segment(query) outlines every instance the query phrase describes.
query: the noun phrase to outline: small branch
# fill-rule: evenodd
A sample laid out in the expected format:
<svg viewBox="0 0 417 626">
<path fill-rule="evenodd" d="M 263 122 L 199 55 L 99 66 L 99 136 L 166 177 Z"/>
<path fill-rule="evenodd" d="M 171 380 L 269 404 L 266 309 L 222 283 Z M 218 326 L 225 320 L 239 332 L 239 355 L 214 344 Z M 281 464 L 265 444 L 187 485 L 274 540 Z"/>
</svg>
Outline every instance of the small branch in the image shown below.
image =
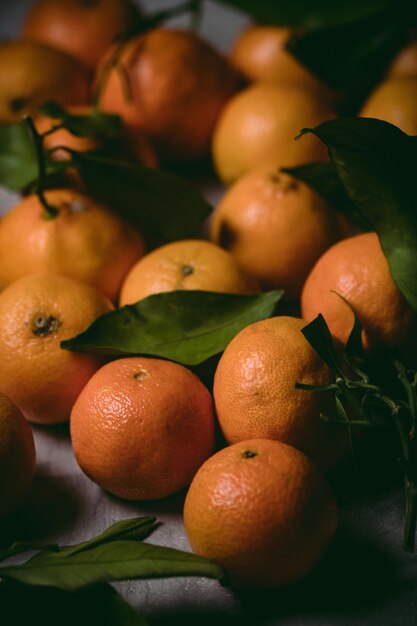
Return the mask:
<svg viewBox="0 0 417 626">
<path fill-rule="evenodd" d="M 48 130 L 43 133 L 42 134 L 41 136 L 43 139 L 48 136 L 54 133 L 58 130 L 65 128 L 64 124 L 60 123 L 53 126 Z"/>
<path fill-rule="evenodd" d="M 43 143 L 43 136 L 39 134 L 31 117 L 27 115 L 24 117 L 24 121 L 28 129 L 30 135 L 33 141 L 36 153 L 38 169 L 38 177 L 35 191 L 44 210 L 44 217 L 47 219 L 52 219 L 57 216 L 58 212 L 59 212 L 57 208 L 49 204 L 45 196 L 44 192 L 47 175 L 45 164 L 45 157 Z"/>
</svg>

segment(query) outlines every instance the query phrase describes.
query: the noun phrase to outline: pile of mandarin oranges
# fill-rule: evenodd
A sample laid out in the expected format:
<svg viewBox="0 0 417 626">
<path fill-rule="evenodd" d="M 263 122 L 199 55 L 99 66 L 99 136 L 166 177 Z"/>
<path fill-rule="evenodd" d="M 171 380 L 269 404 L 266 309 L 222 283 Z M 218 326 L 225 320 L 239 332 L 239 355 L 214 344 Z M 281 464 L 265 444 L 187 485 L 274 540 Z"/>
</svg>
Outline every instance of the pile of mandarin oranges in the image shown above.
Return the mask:
<svg viewBox="0 0 417 626">
<path fill-rule="evenodd" d="M 69 172 L 64 185 L 46 190 L 43 197 L 56 211 L 47 216 L 38 193 L 26 193 L 0 220 L 0 515 L 3 519 L 17 507 L 31 487 L 35 469 L 35 451 L 31 424 L 43 427 L 69 421 L 73 452 L 83 472 L 106 491 L 129 500 L 156 500 L 186 488 L 183 522 L 193 551 L 221 563 L 235 584 L 274 587 L 295 582 L 313 570 L 332 539 L 337 525 L 337 504 L 324 474 L 337 466 L 350 450 L 346 427 L 319 419 L 321 413 L 332 414 L 334 397 L 295 388 L 295 382 L 327 386 L 335 377 L 303 336 L 301 329 L 321 312 L 337 343 L 346 343 L 353 321 L 352 311 L 337 294 L 345 297 L 362 322 L 364 347 L 369 352 L 382 345 L 406 347 L 416 319 L 393 281 L 376 233 L 362 233 L 309 186 L 280 169 L 329 159 L 326 148 L 313 134 L 294 141 L 300 130 L 335 118 L 340 95 L 327 87 L 284 48 L 291 33 L 288 28 L 254 25 L 240 33 L 227 56 L 191 30 L 158 26 L 142 32 L 131 27 L 140 19 L 139 9 L 127 0 L 36 0 L 25 18 L 19 38 L 0 45 L 0 124 L 10 125 L 30 115 L 48 150 L 63 145 L 82 152 L 96 149 L 98 137 L 79 138 L 64 129 L 48 134 L 55 122 L 38 108 L 51 100 L 73 113 L 90 111 L 93 104 L 103 113 L 121 116 L 125 153 L 148 168 L 187 169 L 211 161 L 225 191 L 199 237 L 148 248 L 144 235 L 110 208 L 89 195 L 76 172 Z M 62 349 L 60 343 L 86 330 L 100 316 L 158 293 L 179 290 L 197 290 L 251 295 L 272 289 L 283 289 L 282 313 L 247 326 L 231 340 L 219 359 L 210 390 L 190 369 L 170 360 L 138 356 L 112 359 Z M 382 83 L 369 96 L 358 115 L 391 121 L 408 133 L 417 134 L 417 118 L 409 112 L 417 91 L 417 50 L 415 43 L 394 59 Z"/>
</svg>

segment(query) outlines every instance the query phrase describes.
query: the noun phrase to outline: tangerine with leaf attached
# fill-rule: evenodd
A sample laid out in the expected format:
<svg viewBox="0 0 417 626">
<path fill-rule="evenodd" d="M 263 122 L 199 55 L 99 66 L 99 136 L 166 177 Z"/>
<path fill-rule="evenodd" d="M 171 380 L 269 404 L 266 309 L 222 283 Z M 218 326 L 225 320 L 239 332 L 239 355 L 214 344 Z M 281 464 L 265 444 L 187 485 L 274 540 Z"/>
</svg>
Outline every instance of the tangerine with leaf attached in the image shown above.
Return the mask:
<svg viewBox="0 0 417 626">
<path fill-rule="evenodd" d="M 296 388 L 296 383 L 318 386 L 327 386 L 334 382 L 334 376 L 305 338 L 301 332 L 306 323 L 301 319 L 285 316 L 279 316 L 251 324 L 238 333 L 226 348 L 218 364 L 215 374 L 213 391 L 217 416 L 222 431 L 229 444 L 253 438 L 266 438 L 281 441 L 300 449 L 309 456 L 322 468 L 327 470 L 334 467 L 345 455 L 348 449 L 348 431 L 347 426 L 321 420 L 321 413 L 335 418 L 334 402 L 329 391 L 307 391 Z"/>
</svg>

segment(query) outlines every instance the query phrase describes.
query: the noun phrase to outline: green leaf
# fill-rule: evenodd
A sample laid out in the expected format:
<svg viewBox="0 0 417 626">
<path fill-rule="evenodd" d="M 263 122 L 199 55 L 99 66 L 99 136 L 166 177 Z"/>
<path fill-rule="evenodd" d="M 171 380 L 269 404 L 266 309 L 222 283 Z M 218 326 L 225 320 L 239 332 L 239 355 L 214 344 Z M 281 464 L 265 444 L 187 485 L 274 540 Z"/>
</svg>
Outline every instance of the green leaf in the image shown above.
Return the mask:
<svg viewBox="0 0 417 626">
<path fill-rule="evenodd" d="M 347 194 L 342 182 L 333 163 L 319 162 L 288 168 L 281 168 L 283 172 L 287 173 L 307 184 L 324 198 L 332 208 L 345 215 L 350 219 L 360 225 L 363 230 L 369 229 L 369 225 L 358 212 L 355 205 Z"/>
<path fill-rule="evenodd" d="M 344 349 L 345 354 L 349 357 L 353 357 L 364 358 L 364 350 L 362 340 L 362 331 L 363 327 L 354 309 L 347 299 L 343 296 L 337 292 L 332 290 L 332 292 L 340 298 L 349 308 L 352 314 L 353 320 L 353 325 Z"/>
<path fill-rule="evenodd" d="M 174 291 L 150 296 L 133 305 L 129 305 L 104 315 L 97 319 L 86 331 L 71 339 L 61 342 L 61 348 L 83 352 L 111 355 L 144 355 L 161 357 L 173 360 L 186 365 L 196 365 L 221 352 L 238 332 L 251 323 L 267 318 L 273 314 L 276 304 L 283 295 L 283 291 L 272 291 L 264 294 L 248 295 L 227 294 L 202 291 Z"/>
<path fill-rule="evenodd" d="M 354 93 L 355 100 L 351 106 L 358 106 L 365 95 L 381 78 L 385 69 L 395 54 L 407 43 L 409 35 L 410 15 L 404 10 L 403 14 L 398 6 L 391 11 L 383 12 L 357 17 L 351 22 L 336 24 L 323 23 L 307 30 L 294 33 L 286 45 L 287 49 L 303 64 L 330 86 L 337 90 L 342 89 Z M 398 15 L 402 15 L 402 19 L 397 19 Z"/>
<path fill-rule="evenodd" d="M 288 25 L 300 27 L 342 24 L 358 20 L 363 17 L 377 14 L 384 10 L 393 6 L 395 0 L 351 0 L 342 2 L 333 0 L 292 0 L 256 0 L 221 0 L 221 2 L 248 13 L 258 22 L 274 24 Z M 395 6 L 402 5 L 401 0 L 397 1 Z M 402 1 L 405 5 L 408 0 Z"/>
<path fill-rule="evenodd" d="M 316 318 L 301 330 L 301 331 L 307 340 L 326 365 L 339 376 L 346 381 L 346 377 L 341 366 L 339 355 L 335 347 L 332 336 L 322 314 L 319 314 Z"/>
<path fill-rule="evenodd" d="M 112 525 L 99 535 L 91 539 L 72 546 L 62 547 L 59 552 L 55 553 L 55 557 L 67 557 L 105 543 L 119 539 L 127 540 L 133 539 L 137 541 L 145 539 L 156 527 L 156 517 L 151 515 L 143 517 L 123 520 Z"/>
<path fill-rule="evenodd" d="M 23 624 L 32 624 L 46 626 L 73 626 L 77 624 L 108 626 L 147 626 L 148 622 L 140 615 L 108 584 L 94 585 L 75 592 L 71 592 L 49 587 L 34 587 L 9 580 L 0 583 L 0 602 L 3 616 L 13 616 L 12 623 L 17 626 Z"/>
<path fill-rule="evenodd" d="M 119 139 L 122 135 L 122 123 L 119 116 L 102 113 L 96 109 L 92 109 L 91 112 L 84 114 L 72 114 L 68 112 L 62 107 L 54 102 L 48 102 L 39 109 L 41 113 L 56 120 L 73 134 L 80 137 L 97 137 L 105 139 Z"/>
<path fill-rule="evenodd" d="M 171 173 L 145 167 L 137 163 L 127 162 L 110 159 L 89 153 L 80 153 L 71 151 L 72 158 L 86 186 L 92 195 L 118 212 L 141 229 L 152 240 L 161 243 L 193 237 L 196 233 L 204 220 L 210 213 L 211 207 L 192 184 Z"/>
<path fill-rule="evenodd" d="M 70 555 L 65 558 L 56 558 L 46 552 L 37 555 L 22 565 L 13 565 L 0 568 L 0 578 L 11 579 L 27 584 L 56 587 L 70 592 L 99 582 L 132 579 L 178 576 L 203 576 L 222 579 L 225 573 L 218 565 L 208 560 L 190 553 L 164 547 L 133 541 L 116 540 Z"/>
<path fill-rule="evenodd" d="M 257 22 L 264 23 L 286 25 L 293 27 L 295 31 L 285 46 L 298 60 L 326 83 L 336 89 L 347 91 L 350 97 L 350 108 L 356 107 L 372 85 L 377 83 L 394 54 L 409 40 L 411 27 L 417 24 L 417 4 L 411 0 L 354 0 L 339 2 L 332 0 L 297 0 L 290 2 L 283 0 L 260 0 L 256 2 L 249 0 L 221 0 L 225 3 L 249 13 Z"/>
<path fill-rule="evenodd" d="M 417 185 L 416 181 L 417 137 L 408 136 L 395 126 L 381 120 L 362 118 L 343 118 L 327 122 L 313 129 L 305 129 L 301 132 L 311 132 L 328 146 L 331 159 L 348 194 L 362 216 L 378 234 L 384 254 L 387 258 L 393 278 L 412 308 L 417 312 Z"/>
<path fill-rule="evenodd" d="M 21 191 L 30 185 L 36 178 L 38 173 L 35 149 L 24 125 L 19 123 L 6 126 L 0 126 L 0 184 L 9 189 L 15 191 Z"/>
</svg>

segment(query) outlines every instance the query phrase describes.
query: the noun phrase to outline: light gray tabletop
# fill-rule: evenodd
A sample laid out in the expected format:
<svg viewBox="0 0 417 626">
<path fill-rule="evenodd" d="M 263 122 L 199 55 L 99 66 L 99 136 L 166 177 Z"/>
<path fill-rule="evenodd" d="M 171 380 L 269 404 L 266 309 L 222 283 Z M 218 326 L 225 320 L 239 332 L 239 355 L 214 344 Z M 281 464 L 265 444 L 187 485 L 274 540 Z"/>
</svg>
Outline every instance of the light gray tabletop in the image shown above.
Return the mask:
<svg viewBox="0 0 417 626">
<path fill-rule="evenodd" d="M 393 464 L 387 466 L 382 455 L 376 454 L 366 463 L 357 478 L 348 463 L 332 480 L 340 505 L 340 526 L 334 543 L 318 569 L 304 582 L 289 589 L 272 592 L 237 592 L 222 587 L 215 581 L 199 578 L 184 578 L 120 583 L 115 585 L 132 605 L 161 623 L 195 624 L 197 618 L 200 623 L 260 624 L 270 626 L 417 626 L 417 557 L 401 551 L 401 539 L 404 507 L 400 481 Z M 136 515 L 152 513 L 163 523 L 151 537 L 151 542 L 189 550 L 181 518 L 183 493 L 163 501 L 146 504 L 127 503 L 108 495 L 81 473 L 73 457 L 67 426 L 49 428 L 36 426 L 37 471 L 35 483 L 27 502 L 10 519 L 0 525 L 1 545 L 17 539 L 68 544 L 74 543 L 96 534 L 115 521 Z M 223 50 L 227 50 L 235 35 L 248 22 L 245 17 L 208 1 L 201 31 Z M 0 39 L 14 35 L 30 1 L 0 2 Z M 223 191 L 215 182 L 208 182 L 203 189 L 214 203 Z M 7 210 L 17 197 L 0 189 L 0 212 Z M 142 0 L 141 5 L 151 10 L 173 5 L 172 1 Z"/>
</svg>

